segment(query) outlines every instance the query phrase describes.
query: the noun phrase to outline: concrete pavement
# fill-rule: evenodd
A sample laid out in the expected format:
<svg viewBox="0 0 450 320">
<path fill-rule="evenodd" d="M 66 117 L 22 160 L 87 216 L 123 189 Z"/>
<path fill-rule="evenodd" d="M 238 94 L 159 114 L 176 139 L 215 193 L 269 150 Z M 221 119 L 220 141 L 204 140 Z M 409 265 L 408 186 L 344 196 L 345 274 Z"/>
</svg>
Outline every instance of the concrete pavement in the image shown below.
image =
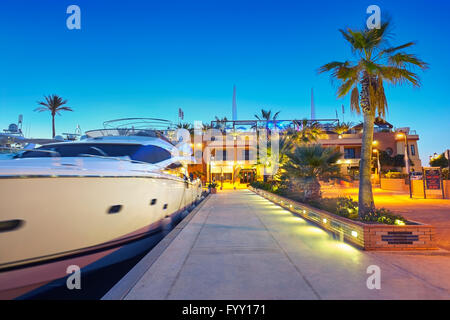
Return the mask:
<svg viewBox="0 0 450 320">
<path fill-rule="evenodd" d="M 391 299 L 450 299 L 450 256 L 448 252 L 420 253 L 387 253 L 364 252 L 334 239 L 330 234 L 247 190 L 224 190 L 210 197 L 159 253 L 155 259 L 144 259 L 134 268 L 142 272 L 130 272 L 108 293 L 105 299 Z M 366 283 L 368 278 L 367 267 L 377 265 L 381 271 L 381 289 L 368 290 Z"/>
</svg>

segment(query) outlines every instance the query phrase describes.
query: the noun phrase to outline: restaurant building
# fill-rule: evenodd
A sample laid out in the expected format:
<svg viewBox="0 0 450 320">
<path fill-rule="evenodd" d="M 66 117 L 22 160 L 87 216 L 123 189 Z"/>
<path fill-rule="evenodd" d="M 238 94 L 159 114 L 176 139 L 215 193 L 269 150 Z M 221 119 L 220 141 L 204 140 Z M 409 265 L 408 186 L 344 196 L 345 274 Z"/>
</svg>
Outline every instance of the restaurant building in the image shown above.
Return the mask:
<svg viewBox="0 0 450 320">
<path fill-rule="evenodd" d="M 202 143 L 192 144 L 194 151 L 197 155 L 197 159 L 202 159 L 196 164 L 191 164 L 189 170 L 205 182 L 214 181 L 219 183 L 246 184 L 256 180 L 263 180 L 265 174 L 269 175 L 272 169 L 268 167 L 269 162 L 263 157 L 258 156 L 258 144 L 262 137 L 258 135 L 258 130 L 263 129 L 269 132 L 278 129 L 279 134 L 283 135 L 287 128 L 299 129 L 298 124 L 302 121 L 290 120 L 278 120 L 274 122 L 255 120 L 239 120 L 235 121 L 212 121 L 213 134 L 204 134 Z M 407 172 L 403 161 L 407 149 L 410 166 L 410 171 L 420 171 L 422 166 L 419 154 L 418 143 L 419 137 L 417 133 L 409 128 L 395 128 L 389 123 L 378 117 L 374 123 L 373 165 L 372 170 L 373 174 L 378 174 L 378 163 L 382 163 L 381 172 L 394 171 Z M 359 164 L 361 155 L 362 139 L 362 124 L 356 125 L 343 134 L 338 134 L 333 131 L 334 126 L 339 123 L 339 119 L 321 119 L 317 120 L 307 120 L 318 122 L 323 132 L 317 142 L 326 147 L 331 147 L 341 152 L 342 156 L 338 163 L 341 167 L 341 172 L 346 175 L 357 179 L 359 174 Z"/>
</svg>

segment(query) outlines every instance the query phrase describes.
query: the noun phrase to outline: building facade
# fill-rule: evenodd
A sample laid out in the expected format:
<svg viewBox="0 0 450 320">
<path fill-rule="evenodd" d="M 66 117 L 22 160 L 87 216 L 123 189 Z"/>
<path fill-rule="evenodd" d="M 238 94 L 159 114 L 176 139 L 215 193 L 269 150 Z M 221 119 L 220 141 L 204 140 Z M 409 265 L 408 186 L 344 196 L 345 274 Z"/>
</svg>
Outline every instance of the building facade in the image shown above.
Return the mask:
<svg viewBox="0 0 450 320">
<path fill-rule="evenodd" d="M 263 180 L 264 175 L 270 175 L 272 168 L 268 167 L 269 161 L 257 154 L 259 140 L 257 128 L 262 128 L 270 131 L 277 127 L 281 136 L 287 128 L 297 129 L 299 121 L 291 120 L 279 120 L 275 123 L 256 120 L 248 120 L 244 121 L 213 121 L 210 126 L 216 129 L 214 134 L 204 134 L 201 149 L 195 152 L 201 154 L 201 160 L 189 167 L 190 172 L 197 172 L 197 176 L 201 177 L 204 182 L 214 181 L 218 183 L 249 183 L 256 180 Z M 381 164 L 381 172 L 394 171 L 407 172 L 403 161 L 407 149 L 410 166 L 410 171 L 421 171 L 422 166 L 419 154 L 418 143 L 419 137 L 416 132 L 406 128 L 394 129 L 392 125 L 377 118 L 374 129 L 373 160 L 372 170 L 374 174 L 379 172 L 378 164 Z M 353 127 L 343 134 L 333 133 L 333 125 L 340 122 L 336 119 L 327 119 L 323 120 L 313 120 L 319 123 L 323 131 L 317 142 L 326 147 L 334 148 L 341 152 L 342 156 L 338 163 L 343 174 L 357 179 L 359 174 L 359 166 L 362 144 L 362 124 Z"/>
</svg>

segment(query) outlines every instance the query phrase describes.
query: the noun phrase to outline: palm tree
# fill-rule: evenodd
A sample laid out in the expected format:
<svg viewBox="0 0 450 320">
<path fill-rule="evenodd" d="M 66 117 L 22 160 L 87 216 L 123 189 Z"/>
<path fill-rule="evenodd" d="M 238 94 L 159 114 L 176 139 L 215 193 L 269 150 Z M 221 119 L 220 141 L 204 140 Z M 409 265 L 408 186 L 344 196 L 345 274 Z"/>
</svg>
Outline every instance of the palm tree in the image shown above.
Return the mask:
<svg viewBox="0 0 450 320">
<path fill-rule="evenodd" d="M 265 127 L 268 133 L 270 131 L 268 125 L 271 120 L 275 125 L 276 123 L 276 119 L 277 119 L 280 112 L 281 111 L 279 111 L 272 115 L 272 111 L 270 110 L 267 111 L 263 109 L 261 109 L 261 114 L 259 115 L 255 114 L 255 118 L 256 118 L 261 121 L 266 121 Z"/>
<path fill-rule="evenodd" d="M 73 111 L 70 107 L 64 106 L 67 102 L 67 100 L 63 100 L 62 98 L 57 95 L 54 94 L 50 96 L 44 96 L 44 97 L 46 101 L 44 102 L 40 101 L 36 102 L 41 106 L 35 109 L 34 111 L 42 112 L 45 111 L 49 111 L 51 112 L 52 120 L 52 138 L 56 137 L 55 136 L 55 115 L 58 114 L 59 116 L 61 111 Z"/>
<path fill-rule="evenodd" d="M 350 130 L 351 126 L 352 128 L 352 123 L 350 122 L 342 122 L 333 126 L 333 131 L 339 135 L 341 135 L 345 133 Z"/>
<path fill-rule="evenodd" d="M 212 129 L 213 129 L 213 125 L 212 127 L 211 124 L 203 123 L 202 126 L 202 130 L 206 131 Z"/>
<path fill-rule="evenodd" d="M 413 54 L 407 53 L 402 50 L 414 46 L 415 42 L 411 42 L 395 47 L 390 47 L 387 42 L 389 35 L 389 22 L 384 22 L 379 29 L 350 30 L 339 30 L 346 41 L 348 41 L 354 55 L 357 60 L 340 62 L 336 61 L 326 64 L 319 68 L 319 73 L 331 72 L 331 76 L 339 82 L 337 93 L 338 97 L 343 97 L 350 93 L 352 110 L 359 114 L 362 113 L 364 118 L 360 167 L 359 204 L 359 216 L 364 217 L 374 206 L 372 188 L 370 180 L 370 170 L 375 114 L 384 117 L 387 109 L 387 102 L 384 90 L 384 84 L 387 83 L 395 85 L 408 83 L 415 87 L 420 87 L 420 81 L 418 75 L 414 72 L 414 68 L 426 69 L 428 65 Z"/>
<path fill-rule="evenodd" d="M 181 122 L 177 124 L 176 127 L 176 128 L 181 129 L 183 129 L 190 130 L 192 127 L 190 123 L 181 123 Z"/>
<path fill-rule="evenodd" d="M 287 154 L 288 160 L 283 166 L 283 169 L 291 187 L 291 191 L 300 192 L 302 200 L 313 200 L 321 197 L 320 186 L 319 180 L 323 179 L 327 180 L 331 178 L 340 178 L 340 168 L 336 161 L 343 155 L 337 150 L 330 148 L 323 147 L 319 144 L 310 144 L 296 147 L 294 151 Z"/>
<path fill-rule="evenodd" d="M 224 133 L 227 128 L 227 124 L 226 124 L 228 121 L 227 117 L 224 117 L 221 119 L 216 116 L 215 115 L 216 122 L 216 126 L 215 124 L 214 128 L 219 130 Z"/>
<path fill-rule="evenodd" d="M 303 143 L 306 144 L 313 142 L 317 142 L 318 139 L 320 135 L 323 131 L 320 126 L 320 124 L 316 121 L 312 121 L 305 119 L 301 120 L 294 120 L 293 123 L 299 127 L 301 128 L 298 132 L 295 138 L 297 142 Z"/>
</svg>

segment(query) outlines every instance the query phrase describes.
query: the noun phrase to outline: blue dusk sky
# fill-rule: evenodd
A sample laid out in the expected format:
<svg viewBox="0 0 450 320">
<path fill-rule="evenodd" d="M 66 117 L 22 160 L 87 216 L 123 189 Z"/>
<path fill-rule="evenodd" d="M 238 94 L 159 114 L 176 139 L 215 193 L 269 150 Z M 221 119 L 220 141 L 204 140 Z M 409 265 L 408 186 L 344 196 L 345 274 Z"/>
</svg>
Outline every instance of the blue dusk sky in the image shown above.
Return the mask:
<svg viewBox="0 0 450 320">
<path fill-rule="evenodd" d="M 335 87 L 327 75 L 317 75 L 317 68 L 330 61 L 352 59 L 351 51 L 337 29 L 346 27 L 359 28 L 365 26 L 367 6 L 374 4 L 391 17 L 394 24 L 392 44 L 396 45 L 415 40 L 418 44 L 410 50 L 430 64 L 430 69 L 421 74 L 422 88 L 388 86 L 386 91 L 389 107 L 387 118 L 395 127 L 410 127 L 420 135 L 419 150 L 423 163 L 427 164 L 429 155 L 449 148 L 450 101 L 449 96 L 450 47 L 448 21 L 450 2 L 445 0 L 335 1 L 247 1 L 243 0 L 165 1 L 35 0 L 1 0 L 0 8 L 0 130 L 17 121 L 18 114 L 24 114 L 23 132 L 32 137 L 48 137 L 52 134 L 50 113 L 33 112 L 42 96 L 55 93 L 67 99 L 74 112 L 66 112 L 56 119 L 57 134 L 74 131 L 78 123 L 83 131 L 102 127 L 103 121 L 123 117 L 154 117 L 177 121 L 178 107 L 183 109 L 186 121 L 211 121 L 215 116 L 231 118 L 233 84 L 237 87 L 238 119 L 252 119 L 261 108 L 279 111 L 282 119 L 310 117 L 310 91 L 314 87 L 316 118 L 334 118 L 336 108 L 342 121 L 341 104 L 345 106 L 345 121 L 359 122 L 361 118 L 349 112 L 349 98 L 337 99 Z M 70 30 L 66 27 L 67 7 L 73 3 L 81 7 L 81 30 Z"/>
</svg>

